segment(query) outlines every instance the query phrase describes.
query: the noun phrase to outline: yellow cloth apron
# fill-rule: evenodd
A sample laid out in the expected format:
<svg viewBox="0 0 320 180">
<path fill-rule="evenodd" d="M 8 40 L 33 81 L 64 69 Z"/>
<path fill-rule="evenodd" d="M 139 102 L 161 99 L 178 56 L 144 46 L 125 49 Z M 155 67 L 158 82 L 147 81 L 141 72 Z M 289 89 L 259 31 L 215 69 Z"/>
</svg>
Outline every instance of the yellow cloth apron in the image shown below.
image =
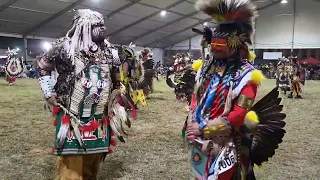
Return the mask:
<svg viewBox="0 0 320 180">
<path fill-rule="evenodd" d="M 142 89 L 138 89 L 134 90 L 132 89 L 129 83 L 129 77 L 124 77 L 123 70 L 122 66 L 120 66 L 120 78 L 121 80 L 124 84 L 127 89 L 126 93 L 127 92 L 128 92 L 132 100 L 135 105 L 139 103 L 143 105 L 146 105 L 146 99 Z"/>
</svg>

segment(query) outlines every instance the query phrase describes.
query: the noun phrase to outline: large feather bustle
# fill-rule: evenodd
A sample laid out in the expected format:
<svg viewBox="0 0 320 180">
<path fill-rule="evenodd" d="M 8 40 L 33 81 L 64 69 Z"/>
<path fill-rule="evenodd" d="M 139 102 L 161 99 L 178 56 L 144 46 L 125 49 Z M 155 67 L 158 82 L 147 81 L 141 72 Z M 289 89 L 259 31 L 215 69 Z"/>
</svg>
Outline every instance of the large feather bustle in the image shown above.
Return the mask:
<svg viewBox="0 0 320 180">
<path fill-rule="evenodd" d="M 286 132 L 284 129 L 283 129 L 286 123 L 283 121 L 287 115 L 281 112 L 283 107 L 280 103 L 282 98 L 278 98 L 279 94 L 278 88 L 275 88 L 252 107 L 252 110 L 256 112 L 259 118 L 258 130 L 254 136 L 252 145 L 251 150 L 250 157 L 252 165 L 256 164 L 256 165 L 260 166 L 264 162 L 265 162 L 274 155 L 276 150 L 281 142 Z"/>
<path fill-rule="evenodd" d="M 175 93 L 183 93 L 188 102 L 190 103 L 195 83 L 195 77 L 196 73 L 191 66 L 192 65 L 189 65 L 185 67 L 183 71 L 184 71 L 182 75 L 181 74 L 180 82 L 176 85 L 175 89 Z"/>
<path fill-rule="evenodd" d="M 175 77 L 175 73 L 172 71 L 168 71 L 166 77 L 166 82 L 168 86 L 172 88 L 176 88 L 176 87 L 178 83 L 177 83 L 174 81 Z"/>
</svg>

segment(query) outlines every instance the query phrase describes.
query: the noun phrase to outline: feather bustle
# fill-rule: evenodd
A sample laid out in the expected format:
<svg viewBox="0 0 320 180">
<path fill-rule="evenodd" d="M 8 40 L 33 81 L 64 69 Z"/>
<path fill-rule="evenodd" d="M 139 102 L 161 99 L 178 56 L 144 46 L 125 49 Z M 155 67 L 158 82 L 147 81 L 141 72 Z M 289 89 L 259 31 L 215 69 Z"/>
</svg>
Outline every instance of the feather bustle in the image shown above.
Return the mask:
<svg viewBox="0 0 320 180">
<path fill-rule="evenodd" d="M 252 166 L 255 164 L 259 166 L 264 162 L 265 162 L 275 154 L 275 150 L 279 147 L 279 144 L 283 141 L 282 139 L 286 132 L 283 128 L 284 128 L 286 124 L 283 120 L 286 118 L 286 114 L 282 113 L 283 107 L 280 103 L 282 98 L 278 98 L 279 94 L 278 88 L 275 88 L 270 92 L 251 108 L 256 112 L 259 117 L 260 122 L 258 125 L 258 130 L 254 136 L 251 151 L 250 157 Z"/>
</svg>

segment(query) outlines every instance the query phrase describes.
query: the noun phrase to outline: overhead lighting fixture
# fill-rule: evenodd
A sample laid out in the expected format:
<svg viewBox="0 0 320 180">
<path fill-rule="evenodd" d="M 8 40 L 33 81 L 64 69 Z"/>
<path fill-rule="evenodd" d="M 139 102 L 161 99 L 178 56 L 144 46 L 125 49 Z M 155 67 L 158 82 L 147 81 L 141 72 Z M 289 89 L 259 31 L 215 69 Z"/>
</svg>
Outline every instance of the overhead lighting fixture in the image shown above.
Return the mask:
<svg viewBox="0 0 320 180">
<path fill-rule="evenodd" d="M 43 48 L 47 51 L 49 51 L 52 46 L 49 42 L 44 42 L 43 44 Z"/>
<path fill-rule="evenodd" d="M 161 16 L 165 16 L 167 14 L 166 10 L 162 10 L 160 13 Z"/>
<path fill-rule="evenodd" d="M 282 0 L 281 3 L 284 4 L 288 3 L 288 0 Z"/>
</svg>

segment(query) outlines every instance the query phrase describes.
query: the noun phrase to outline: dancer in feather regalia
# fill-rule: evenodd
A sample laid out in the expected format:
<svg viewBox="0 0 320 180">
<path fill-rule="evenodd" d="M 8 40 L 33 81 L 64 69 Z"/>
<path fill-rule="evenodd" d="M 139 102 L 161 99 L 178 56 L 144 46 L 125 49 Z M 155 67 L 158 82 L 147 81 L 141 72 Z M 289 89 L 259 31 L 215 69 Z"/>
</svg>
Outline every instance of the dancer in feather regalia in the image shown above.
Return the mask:
<svg viewBox="0 0 320 180">
<path fill-rule="evenodd" d="M 190 54 L 177 53 L 174 57 L 175 58 L 175 62 L 172 68 L 167 73 L 166 78 L 166 82 L 170 88 L 175 88 L 175 93 L 178 100 L 186 98 L 190 101 L 191 97 L 187 97 L 192 94 L 194 84 L 195 72 L 192 65 L 193 61 L 191 56 L 190 55 Z M 191 93 L 190 91 L 191 88 Z"/>
<path fill-rule="evenodd" d="M 181 54 L 179 53 L 172 57 L 175 58 L 173 66 L 167 71 L 166 78 L 166 82 L 169 87 L 174 88 L 175 88 L 180 81 L 181 76 L 184 68 L 185 66 L 185 61 L 183 59 Z"/>
<path fill-rule="evenodd" d="M 288 59 L 284 57 L 282 59 L 281 57 L 277 65 L 276 78 L 276 84 L 281 90 L 285 95 L 286 93 L 286 92 L 290 91 L 290 85 L 289 68 L 290 70 L 289 63 L 289 59 Z"/>
<path fill-rule="evenodd" d="M 73 26 L 68 32 L 66 36 L 57 40 L 53 45 L 51 50 L 38 60 L 38 65 L 40 77 L 39 82 L 42 91 L 47 101 L 51 106 L 55 118 L 54 123 L 56 127 L 55 140 L 53 151 L 57 158 L 58 175 L 56 179 L 66 180 L 67 179 L 77 180 L 84 179 L 96 179 L 99 170 L 100 162 L 104 159 L 106 154 L 112 152 L 111 146 L 116 146 L 116 139 L 112 136 L 116 135 L 120 141 L 124 142 L 124 135 L 126 135 L 122 125 L 124 124 L 131 126 L 126 110 L 130 110 L 120 88 L 119 67 L 121 63 L 117 49 L 113 48 L 105 38 L 105 28 L 103 15 L 97 12 L 86 9 L 78 9 L 73 20 Z"/>
<path fill-rule="evenodd" d="M 148 96 L 151 91 L 152 94 L 153 90 L 153 78 L 155 74 L 155 70 L 154 68 L 155 64 L 153 59 L 153 55 L 152 51 L 148 48 L 145 48 L 139 52 L 140 57 L 139 58 L 144 70 L 143 72 L 144 74 L 143 78 L 144 84 L 144 88 L 143 88 L 145 96 L 149 97 Z"/>
<path fill-rule="evenodd" d="M 253 104 L 255 99 L 258 87 L 263 78 L 262 72 L 254 69 L 250 62 L 244 60 L 249 58 L 248 44 L 251 44 L 251 36 L 254 30 L 253 26 L 254 20 L 257 14 L 256 8 L 250 1 L 244 0 L 198 0 L 196 4 L 197 9 L 209 15 L 215 19 L 218 24 L 215 30 L 211 29 L 210 33 L 202 33 L 210 46 L 210 58 L 207 63 L 202 65 L 198 71 L 196 84 L 192 97 L 189 114 L 186 123 L 186 138 L 191 144 L 190 155 L 192 168 L 194 171 L 196 179 L 221 180 L 233 180 L 255 179 L 253 168 L 254 165 L 260 165 L 274 155 L 285 133 L 283 120 L 286 115 L 281 112 L 283 107 L 280 104 L 279 92 L 277 88 L 274 89 L 263 98 L 255 104 Z"/>
<path fill-rule="evenodd" d="M 295 95 L 295 98 L 302 99 L 301 92 L 302 94 L 302 85 L 306 84 L 305 83 L 305 72 L 304 70 L 299 63 L 297 57 L 291 57 L 293 56 L 289 57 L 290 63 L 290 68 L 289 72 L 291 88 L 290 95 L 289 93 L 288 98 L 293 98 L 293 95 Z"/>
<path fill-rule="evenodd" d="M 175 57 L 176 59 L 173 68 L 170 69 L 172 70 L 167 72 L 166 81 L 169 87 L 174 88 L 174 92 L 176 96 L 176 99 L 181 100 L 186 100 L 188 105 L 184 108 L 187 113 L 189 111 L 189 107 L 188 107 L 191 101 L 191 96 L 193 92 L 193 88 L 195 83 L 195 77 L 196 73 L 195 66 L 199 65 L 199 62 L 201 65 L 202 60 L 198 60 L 194 62 L 193 61 L 190 55 L 190 54 L 185 55 L 185 54 L 178 53 Z"/>
<path fill-rule="evenodd" d="M 144 75 L 144 70 L 142 65 L 140 61 L 136 57 L 134 49 L 135 45 L 131 44 L 128 46 L 122 46 L 123 56 L 123 62 L 121 66 L 120 67 L 120 74 L 121 80 L 125 86 L 126 88 L 126 92 L 128 99 L 130 99 L 135 108 L 139 108 L 137 107 L 138 103 L 144 105 L 146 104 L 146 100 L 143 90 L 144 86 L 145 88 Z"/>
<path fill-rule="evenodd" d="M 25 68 L 25 65 L 23 61 L 23 58 L 19 58 L 17 57 L 17 53 L 18 49 L 12 49 L 12 51 L 9 47 L 7 52 L 6 50 L 7 56 L 7 61 L 5 67 L 5 79 L 8 83 L 9 86 L 13 84 L 12 83 L 16 81 L 16 77 L 20 75 L 24 72 Z"/>
</svg>

